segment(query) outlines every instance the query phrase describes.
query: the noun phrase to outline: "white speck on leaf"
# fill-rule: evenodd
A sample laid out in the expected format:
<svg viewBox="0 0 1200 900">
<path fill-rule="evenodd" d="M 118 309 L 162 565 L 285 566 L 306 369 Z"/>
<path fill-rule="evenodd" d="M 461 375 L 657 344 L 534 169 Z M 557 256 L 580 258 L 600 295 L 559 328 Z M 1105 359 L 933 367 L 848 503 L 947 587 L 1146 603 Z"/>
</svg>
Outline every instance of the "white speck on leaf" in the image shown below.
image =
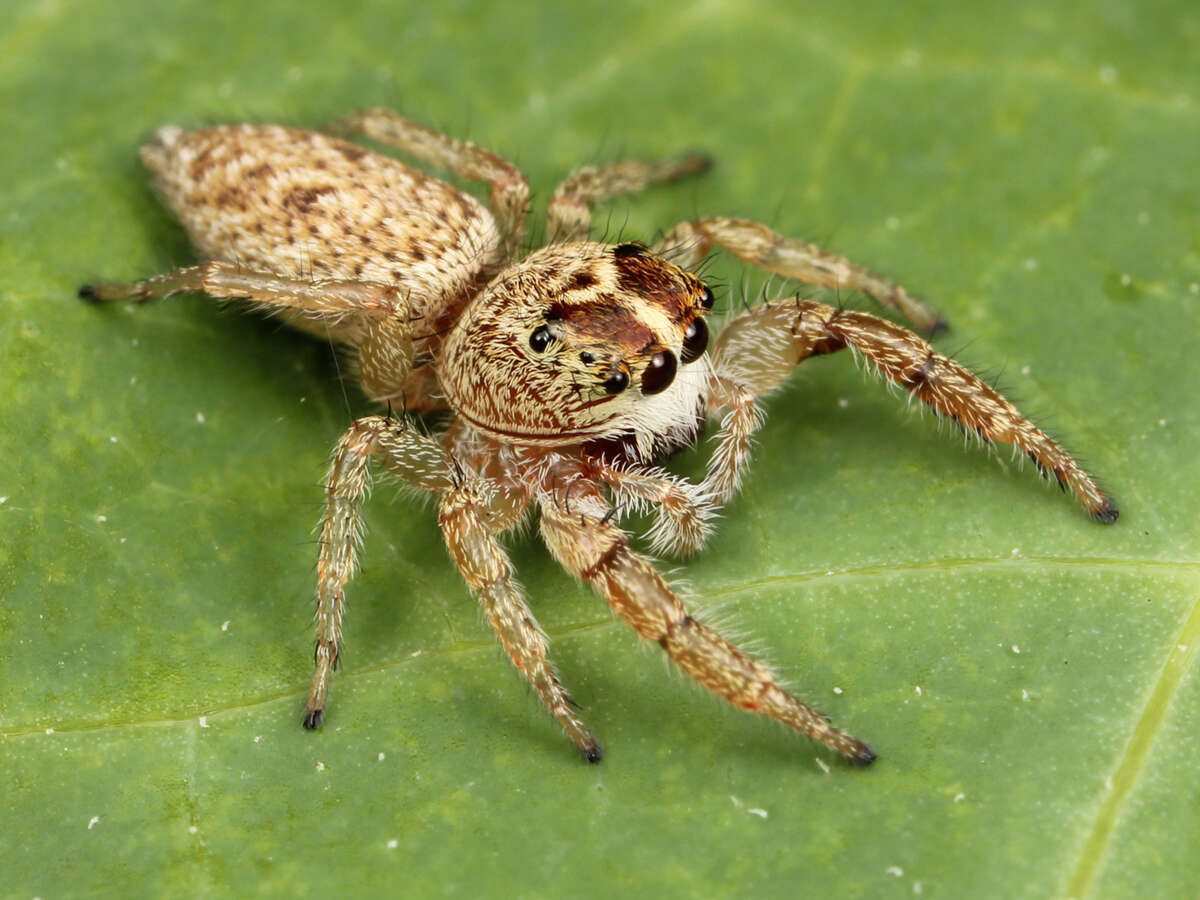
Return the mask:
<svg viewBox="0 0 1200 900">
<path fill-rule="evenodd" d="M 388 841 L 386 845 L 388 849 L 396 849 L 398 846 L 398 840 L 394 839 Z"/>
<path fill-rule="evenodd" d="M 92 830 L 94 826 L 100 822 L 100 817 L 94 815 L 89 821 L 87 827 L 88 830 Z"/>
<path fill-rule="evenodd" d="M 830 774 L 831 770 L 828 764 L 823 760 L 818 757 L 815 761 L 817 765 L 822 771 L 826 775 Z"/>
<path fill-rule="evenodd" d="M 317 761 L 315 767 L 317 772 L 325 772 L 326 767 L 323 761 Z"/>
<path fill-rule="evenodd" d="M 210 728 L 206 715 L 199 716 L 199 726 L 202 728 Z"/>
<path fill-rule="evenodd" d="M 1013 654 L 1018 655 L 1022 652 L 1019 646 L 1015 644 L 1011 645 L 1011 650 Z"/>
<path fill-rule="evenodd" d="M 199 424 L 203 424 L 206 422 L 206 418 L 203 412 L 197 411 L 195 415 L 196 421 Z"/>
<path fill-rule="evenodd" d="M 765 810 L 760 808 L 749 808 L 746 813 L 757 816 L 765 820 L 769 817 L 769 813 Z"/>
<path fill-rule="evenodd" d="M 841 687 L 835 686 L 833 689 L 833 693 L 840 695 L 843 693 L 843 689 Z"/>
<path fill-rule="evenodd" d="M 888 874 L 899 878 L 903 876 L 903 870 L 898 866 L 893 865 L 888 867 L 886 871 Z"/>
</svg>

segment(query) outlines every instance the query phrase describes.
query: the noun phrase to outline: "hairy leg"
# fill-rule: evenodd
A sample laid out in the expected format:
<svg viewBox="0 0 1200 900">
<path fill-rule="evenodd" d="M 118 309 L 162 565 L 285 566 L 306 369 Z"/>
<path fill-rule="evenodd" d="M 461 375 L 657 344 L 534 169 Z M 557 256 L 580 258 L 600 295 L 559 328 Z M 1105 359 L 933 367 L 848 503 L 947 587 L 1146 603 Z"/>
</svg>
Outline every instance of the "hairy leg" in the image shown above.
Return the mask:
<svg viewBox="0 0 1200 900">
<path fill-rule="evenodd" d="M 715 516 L 713 500 L 701 487 L 658 468 L 630 470 L 599 461 L 593 467 L 595 479 L 614 489 L 619 504 L 628 500 L 638 512 L 651 508 L 656 515 L 655 523 L 647 535 L 654 552 L 665 552 L 684 555 L 694 554 L 702 547 L 712 530 L 712 521 Z"/>
<path fill-rule="evenodd" d="M 493 152 L 468 141 L 458 140 L 385 109 L 375 108 L 353 113 L 333 123 L 328 130 L 332 133 L 342 135 L 359 133 L 465 178 L 489 183 L 491 188 L 489 205 L 505 236 L 505 260 L 514 259 L 524 238 L 530 193 L 528 183 L 517 167 Z"/>
<path fill-rule="evenodd" d="M 541 498 L 541 532 L 552 554 L 570 573 L 590 583 L 641 637 L 657 643 L 693 679 L 738 707 L 765 715 L 781 722 L 861 764 L 870 764 L 876 756 L 866 744 L 829 724 L 825 717 L 785 692 L 772 672 L 714 631 L 693 618 L 675 593 L 649 561 L 632 550 L 624 533 L 609 521 L 609 510 L 595 487 L 587 493 L 577 481 L 572 487 L 569 503 L 549 493 Z"/>
<path fill-rule="evenodd" d="M 717 217 L 681 223 L 669 231 L 653 250 L 690 269 L 699 263 L 715 244 L 725 247 L 743 261 L 770 272 L 811 284 L 846 290 L 859 290 L 871 296 L 883 305 L 897 309 L 921 331 L 932 334 L 946 329 L 946 323 L 932 309 L 914 298 L 902 287 L 875 274 L 820 246 L 780 235 L 766 226 L 749 220 L 725 217 Z"/>
<path fill-rule="evenodd" d="M 317 568 L 317 591 L 315 669 L 303 722 L 306 728 L 315 729 L 322 723 L 327 703 L 331 675 L 337 664 L 342 642 L 341 627 L 345 602 L 343 589 L 357 568 L 357 553 L 361 538 L 361 505 L 370 491 L 371 480 L 369 467 L 372 457 L 378 458 L 389 471 L 415 486 L 433 492 L 443 491 L 450 486 L 449 466 L 444 452 L 437 441 L 412 429 L 403 420 L 382 416 L 371 416 L 355 421 L 336 445 L 326 486 L 326 506 L 320 529 L 320 545 Z"/>
<path fill-rule="evenodd" d="M 641 191 L 652 184 L 672 181 L 707 171 L 712 163 L 709 157 L 696 154 L 674 160 L 661 161 L 624 160 L 601 166 L 585 166 L 572 171 L 555 189 L 547 209 L 547 234 L 550 242 L 567 242 L 587 239 L 591 221 L 590 204 L 618 195 Z"/>
<path fill-rule="evenodd" d="M 1071 489 L 1087 512 L 1098 521 L 1109 524 L 1118 518 L 1118 508 L 1065 450 L 1024 416 L 996 390 L 958 362 L 938 354 L 916 334 L 872 314 L 838 309 L 815 301 L 794 300 L 766 304 L 737 315 L 718 336 L 713 349 L 713 365 L 717 374 L 713 405 L 729 407 L 732 416 L 778 385 L 802 359 L 848 348 L 855 350 L 888 379 L 986 441 L 1009 443 L 1031 458 L 1040 471 L 1053 475 L 1063 486 Z M 721 433 L 720 443 L 748 444 L 754 426 L 746 416 Z M 716 481 L 736 480 L 736 475 L 717 466 L 708 473 Z M 732 453 L 723 465 L 740 466 L 743 460 Z"/>
<path fill-rule="evenodd" d="M 468 585 L 478 597 L 484 613 L 514 665 L 526 679 L 587 761 L 598 762 L 602 756 L 599 743 L 575 713 L 570 699 L 548 658 L 548 642 L 523 597 L 507 555 L 494 536 L 495 525 L 508 525 L 512 518 L 504 508 L 498 513 L 491 509 L 498 499 L 502 508 L 511 503 L 511 498 L 504 497 L 486 479 L 472 478 L 461 482 L 444 493 L 439 504 L 439 522 L 451 556 Z"/>
<path fill-rule="evenodd" d="M 81 298 L 102 302 L 129 299 L 145 301 L 161 299 L 183 292 L 204 292 L 215 298 L 247 300 L 274 311 L 295 311 L 311 315 L 314 319 L 331 318 L 366 312 L 381 317 L 404 313 L 408 306 L 395 287 L 367 282 L 293 279 L 266 272 L 253 271 L 232 263 L 215 261 L 199 265 L 182 268 L 143 280 L 129 283 L 101 282 L 83 286 L 79 292 Z"/>
</svg>

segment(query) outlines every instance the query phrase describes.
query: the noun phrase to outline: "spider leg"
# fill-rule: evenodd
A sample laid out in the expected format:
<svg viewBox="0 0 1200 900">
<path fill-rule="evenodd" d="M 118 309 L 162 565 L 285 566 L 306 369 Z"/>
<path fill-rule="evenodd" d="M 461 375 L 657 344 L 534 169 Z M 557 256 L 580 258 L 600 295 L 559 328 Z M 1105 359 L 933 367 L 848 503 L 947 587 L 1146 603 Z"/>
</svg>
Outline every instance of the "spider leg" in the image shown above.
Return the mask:
<svg viewBox="0 0 1200 900">
<path fill-rule="evenodd" d="M 752 408 L 755 398 L 772 390 L 804 359 L 849 348 L 859 353 L 889 380 L 985 440 L 1012 444 L 1031 458 L 1041 472 L 1053 475 L 1061 485 L 1071 489 L 1087 512 L 1100 523 L 1112 523 L 1119 516 L 1115 504 L 1063 448 L 1018 411 L 1006 398 L 961 364 L 938 353 L 912 331 L 871 314 L 838 309 L 822 303 L 797 299 L 755 307 L 735 317 L 717 338 L 713 351 L 715 383 L 711 404 L 731 409 L 719 438 L 720 446 L 748 444 L 752 430 L 748 416 L 731 420 L 742 409 Z M 705 480 L 721 484 L 737 480 L 727 467 L 740 467 L 745 458 L 733 451 L 720 460 L 720 448 Z"/>
<path fill-rule="evenodd" d="M 745 219 L 716 217 L 680 223 L 665 234 L 654 250 L 686 268 L 694 267 L 705 257 L 714 243 L 726 248 L 743 261 L 777 274 L 811 284 L 846 290 L 860 290 L 884 305 L 897 309 L 922 332 L 935 334 L 946 329 L 946 323 L 930 308 L 910 295 L 904 288 L 875 274 L 820 246 L 780 235 L 764 225 Z"/>
<path fill-rule="evenodd" d="M 707 171 L 712 165 L 711 159 L 705 155 L 695 154 L 673 160 L 658 161 L 624 160 L 601 166 L 585 166 L 572 171 L 556 188 L 547 207 L 547 232 L 549 241 L 562 243 L 587 239 L 591 221 L 590 204 L 618 195 L 638 192 L 652 184 L 672 181 Z"/>
<path fill-rule="evenodd" d="M 699 551 L 712 531 L 712 521 L 715 516 L 712 498 L 699 486 L 657 467 L 633 470 L 598 461 L 593 468 L 595 478 L 614 489 L 618 503 L 628 499 L 640 511 L 644 506 L 654 509 L 655 523 L 647 535 L 654 552 L 666 552 L 688 556 Z"/>
<path fill-rule="evenodd" d="M 449 170 L 464 178 L 490 183 L 491 189 L 489 206 L 497 218 L 505 237 L 505 259 L 514 259 L 525 236 L 525 219 L 528 211 L 530 191 L 527 181 L 517 167 L 493 152 L 468 141 L 458 140 L 385 109 L 375 108 L 356 112 L 336 121 L 327 129 L 332 133 L 342 135 L 361 133 L 371 139 L 400 150 L 428 163 Z"/>
<path fill-rule="evenodd" d="M 395 287 L 367 282 L 293 279 L 266 272 L 254 271 L 233 263 L 214 261 L 200 265 L 185 267 L 140 281 L 127 283 L 103 282 L 86 285 L 79 289 L 81 298 L 102 302 L 126 299 L 155 300 L 186 292 L 204 292 L 215 298 L 248 300 L 274 311 L 295 311 L 308 314 L 317 319 L 365 313 L 381 317 L 405 311 L 407 305 Z"/>
<path fill-rule="evenodd" d="M 529 608 L 515 579 L 509 558 L 494 536 L 496 532 L 513 523 L 512 507 L 524 512 L 529 496 L 524 493 L 518 502 L 498 491 L 495 483 L 482 478 L 470 477 L 443 493 L 439 505 L 439 521 L 451 556 L 468 585 L 477 594 L 483 611 L 513 663 L 530 684 L 586 760 L 595 763 L 601 760 L 601 749 L 597 740 L 575 713 L 568 695 L 548 658 L 548 641 Z"/>
<path fill-rule="evenodd" d="M 357 555 L 362 533 L 361 506 L 370 490 L 371 480 L 369 465 L 373 456 L 379 458 L 387 469 L 418 488 L 438 492 L 450 487 L 449 469 L 444 452 L 437 441 L 410 428 L 403 419 L 374 415 L 355 421 L 335 447 L 326 486 L 326 508 L 321 522 L 317 594 L 315 668 L 303 722 L 306 728 L 315 729 L 322 723 L 327 703 L 330 678 L 337 664 L 342 643 L 342 624 L 345 586 L 357 568 Z"/>
<path fill-rule="evenodd" d="M 687 675 L 736 706 L 765 715 L 781 722 L 861 764 L 870 764 L 876 756 L 866 744 L 829 724 L 825 717 L 784 691 L 771 671 L 714 631 L 695 619 L 653 565 L 630 547 L 626 534 L 608 521 L 607 506 L 593 484 L 589 490 L 578 480 L 571 485 L 570 509 L 552 492 L 538 499 L 541 506 L 541 532 L 553 556 L 572 574 L 588 582 L 641 637 L 658 643 Z"/>
</svg>

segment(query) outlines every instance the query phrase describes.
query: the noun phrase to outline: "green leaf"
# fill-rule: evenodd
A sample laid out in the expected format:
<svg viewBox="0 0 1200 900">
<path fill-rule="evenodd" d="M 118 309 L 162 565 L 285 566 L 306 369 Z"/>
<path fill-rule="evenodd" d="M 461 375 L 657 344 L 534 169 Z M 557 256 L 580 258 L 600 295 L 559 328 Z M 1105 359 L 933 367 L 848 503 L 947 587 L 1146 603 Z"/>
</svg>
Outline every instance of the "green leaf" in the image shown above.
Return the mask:
<svg viewBox="0 0 1200 900">
<path fill-rule="evenodd" d="M 11 896 L 383 893 L 548 896 L 1183 896 L 1200 880 L 1200 794 L 1191 747 L 1200 724 L 1200 573 L 1195 508 L 1200 414 L 1196 337 L 1200 323 L 1200 98 L 1195 67 L 1200 11 L 1185 0 L 946 5 L 701 2 L 690 6 L 361 4 L 348 10 L 293 3 L 38 2 L 11 3 L 0 38 L 0 300 L 3 304 L 0 470 L 0 873 Z M 352 418 L 368 409 L 325 345 L 198 297 L 97 309 L 74 299 L 81 282 L 159 273 L 191 258 L 182 232 L 157 205 L 135 158 L 138 141 L 158 124 L 251 120 L 313 125 L 364 105 L 388 105 L 517 160 L 542 199 L 575 164 L 704 147 L 720 161 L 707 179 L 602 206 L 596 231 L 642 238 L 694 214 L 743 215 L 830 245 L 927 297 L 955 326 L 938 347 L 980 367 L 1087 461 L 1122 504 L 1121 521 L 1102 528 L 1024 467 L 998 464 L 914 413 L 844 355 L 810 361 L 771 402 L 753 470 L 708 551 L 679 567 L 701 611 L 752 639 L 802 695 L 876 747 L 877 765 L 857 771 L 782 729 L 723 707 L 672 673 L 527 536 L 511 539 L 513 554 L 565 680 L 608 751 L 601 767 L 585 767 L 507 663 L 445 555 L 432 510 L 381 488 L 369 508 L 364 572 L 351 586 L 346 654 L 324 730 L 309 735 L 298 724 L 309 673 L 315 524 L 327 452 Z M 754 298 L 765 280 L 722 258 L 712 278 Z M 696 473 L 707 447 L 675 464 Z"/>
</svg>

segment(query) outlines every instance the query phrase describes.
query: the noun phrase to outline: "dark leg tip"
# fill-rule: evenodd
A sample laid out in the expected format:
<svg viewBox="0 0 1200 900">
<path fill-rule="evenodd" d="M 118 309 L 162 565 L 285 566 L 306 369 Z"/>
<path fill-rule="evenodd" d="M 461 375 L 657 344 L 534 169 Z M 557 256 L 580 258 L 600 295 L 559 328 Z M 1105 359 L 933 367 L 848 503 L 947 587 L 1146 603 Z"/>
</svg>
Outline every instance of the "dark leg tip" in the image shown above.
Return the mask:
<svg viewBox="0 0 1200 900">
<path fill-rule="evenodd" d="M 694 162 L 694 172 L 697 174 L 702 174 L 711 170 L 715 164 L 715 160 L 710 154 L 702 152 L 694 153 L 691 158 Z"/>
<path fill-rule="evenodd" d="M 1119 517 L 1119 509 L 1110 503 L 1098 511 L 1092 514 L 1092 518 L 1096 521 L 1103 524 L 1111 524 L 1117 521 Z"/>
<path fill-rule="evenodd" d="M 590 764 L 596 764 L 600 762 L 602 758 L 602 751 L 601 747 L 598 743 L 594 743 L 587 746 L 579 748 L 582 758 Z"/>
<path fill-rule="evenodd" d="M 877 758 L 873 750 L 865 744 L 859 743 L 850 758 L 853 763 L 859 766 L 865 767 L 871 765 Z"/>
<path fill-rule="evenodd" d="M 78 298 L 92 302 L 99 302 L 99 298 L 93 285 L 85 284 L 78 289 Z"/>
<path fill-rule="evenodd" d="M 323 723 L 324 715 L 324 709 L 307 710 L 302 723 L 304 728 L 311 731 L 317 729 Z"/>
</svg>

